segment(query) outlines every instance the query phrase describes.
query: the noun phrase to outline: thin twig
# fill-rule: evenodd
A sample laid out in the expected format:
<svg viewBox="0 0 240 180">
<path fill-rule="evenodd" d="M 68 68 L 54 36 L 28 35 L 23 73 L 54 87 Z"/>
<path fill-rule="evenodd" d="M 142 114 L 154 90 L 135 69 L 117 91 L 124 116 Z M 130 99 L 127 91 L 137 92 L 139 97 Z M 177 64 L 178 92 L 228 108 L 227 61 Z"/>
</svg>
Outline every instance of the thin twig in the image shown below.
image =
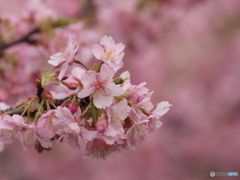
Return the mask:
<svg viewBox="0 0 240 180">
<path fill-rule="evenodd" d="M 34 41 L 30 40 L 30 36 L 36 33 L 40 32 L 38 28 L 34 28 L 34 29 L 24 36 L 17 40 L 10 43 L 1 43 L 0 46 L 0 56 L 2 56 L 4 50 L 5 50 L 10 47 L 23 42 L 26 42 L 30 44 L 33 44 L 33 42 Z"/>
</svg>

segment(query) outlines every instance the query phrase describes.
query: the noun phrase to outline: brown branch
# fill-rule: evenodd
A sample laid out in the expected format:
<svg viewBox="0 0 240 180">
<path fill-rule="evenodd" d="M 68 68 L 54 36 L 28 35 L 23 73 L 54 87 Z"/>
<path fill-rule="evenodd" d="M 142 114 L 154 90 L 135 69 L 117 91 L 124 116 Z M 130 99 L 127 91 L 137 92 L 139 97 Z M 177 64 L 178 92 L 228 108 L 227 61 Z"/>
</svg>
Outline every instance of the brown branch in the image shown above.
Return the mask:
<svg viewBox="0 0 240 180">
<path fill-rule="evenodd" d="M 69 99 L 70 96 L 60 99 L 55 99 L 55 103 L 53 104 L 57 107 L 60 106 L 68 99 Z M 0 109 L 1 114 L 2 114 L 13 111 L 14 110 L 22 106 L 24 104 L 21 104 L 15 107 L 11 107 L 7 109 L 1 111 Z M 89 97 L 88 97 L 81 99 L 80 106 L 80 107 L 82 106 L 86 107 L 90 102 Z M 25 108 L 23 108 L 19 110 L 9 114 L 10 115 L 16 114 L 21 115 L 23 113 L 24 109 Z M 37 110 L 35 111 L 30 113 L 30 116 L 32 116 L 36 114 Z M 51 110 L 52 109 L 55 109 L 54 106 L 50 105 Z"/>
<path fill-rule="evenodd" d="M 19 39 L 10 43 L 4 43 L 0 41 L 0 57 L 2 57 L 5 50 L 10 47 L 20 43 L 26 42 L 30 44 L 34 44 L 34 40 L 33 42 L 30 38 L 31 35 L 42 32 L 41 31 L 41 24 L 40 26 L 33 29 L 27 34 Z M 86 20 L 95 22 L 95 14 L 96 9 L 92 1 L 93 0 L 86 0 L 84 3 L 80 12 L 81 12 L 77 18 L 82 19 L 80 20 L 86 19 Z M 77 22 L 73 19 L 72 21 L 70 20 L 65 21 L 66 19 L 59 18 L 57 21 L 53 22 L 52 27 L 54 28 L 59 27 L 63 27 L 69 25 L 70 23 Z"/>
<path fill-rule="evenodd" d="M 30 40 L 30 36 L 36 33 L 40 32 L 38 28 L 34 28 L 34 29 L 24 36 L 17 40 L 10 43 L 1 43 L 0 46 L 0 56 L 2 56 L 4 50 L 5 50 L 10 47 L 23 42 L 27 42 L 27 43 L 31 44 L 34 42 Z"/>
</svg>

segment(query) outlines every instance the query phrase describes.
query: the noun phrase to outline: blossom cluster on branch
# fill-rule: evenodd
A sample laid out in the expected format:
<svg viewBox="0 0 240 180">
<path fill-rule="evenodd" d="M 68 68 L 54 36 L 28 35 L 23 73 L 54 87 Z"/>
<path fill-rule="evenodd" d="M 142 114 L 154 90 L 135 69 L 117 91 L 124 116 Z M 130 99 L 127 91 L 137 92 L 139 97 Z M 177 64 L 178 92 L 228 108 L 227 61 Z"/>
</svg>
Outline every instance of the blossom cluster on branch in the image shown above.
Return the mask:
<svg viewBox="0 0 240 180">
<path fill-rule="evenodd" d="M 152 105 L 151 98 L 152 93 L 145 87 L 146 83 L 142 83 L 138 85 L 131 84 L 130 75 L 128 71 L 122 73 L 118 78 L 114 77 L 117 71 L 124 66 L 123 60 L 125 44 L 115 42 L 111 36 L 104 36 L 99 43 L 92 46 L 92 52 L 98 63 L 94 64 L 92 68 L 89 68 L 77 58 L 78 50 L 78 46 L 71 37 L 69 37 L 67 47 L 61 52 L 52 55 L 48 61 L 54 68 L 50 71 L 45 69 L 42 71 L 41 80 L 36 80 L 36 86 L 38 91 L 36 95 L 28 98 L 28 100 L 14 108 L 5 109 L 0 116 L 0 150 L 2 151 L 5 144 L 11 143 L 15 140 L 19 140 L 25 150 L 34 146 L 40 152 L 44 150 L 50 150 L 54 142 L 58 143 L 63 141 L 68 143 L 73 148 L 80 148 L 81 144 L 86 144 L 86 157 L 92 157 L 100 159 L 104 159 L 110 154 L 117 154 L 124 149 L 135 149 L 136 145 L 146 139 L 149 134 L 161 126 L 161 117 L 169 110 L 170 104 L 166 101 L 161 102 L 156 105 Z M 54 90 L 54 86 L 58 89 L 61 85 L 66 87 L 68 96 L 61 99 L 57 99 L 57 94 Z M 2 103 L 1 107 L 5 107 Z"/>
</svg>

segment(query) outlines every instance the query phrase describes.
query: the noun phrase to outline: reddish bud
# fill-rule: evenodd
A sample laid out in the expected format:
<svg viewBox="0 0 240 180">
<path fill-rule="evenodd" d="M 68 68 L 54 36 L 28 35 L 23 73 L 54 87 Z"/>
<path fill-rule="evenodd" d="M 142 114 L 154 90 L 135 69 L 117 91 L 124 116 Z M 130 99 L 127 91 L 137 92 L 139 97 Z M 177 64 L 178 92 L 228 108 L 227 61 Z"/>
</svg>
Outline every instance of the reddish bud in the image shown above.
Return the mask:
<svg viewBox="0 0 240 180">
<path fill-rule="evenodd" d="M 77 110 L 77 104 L 76 99 L 72 99 L 71 103 L 68 105 L 68 107 L 72 113 L 75 113 Z"/>
<path fill-rule="evenodd" d="M 106 117 L 106 114 L 104 113 L 102 114 L 101 115 L 98 120 L 96 124 L 97 131 L 100 133 L 102 133 L 106 131 L 108 124 Z"/>
</svg>

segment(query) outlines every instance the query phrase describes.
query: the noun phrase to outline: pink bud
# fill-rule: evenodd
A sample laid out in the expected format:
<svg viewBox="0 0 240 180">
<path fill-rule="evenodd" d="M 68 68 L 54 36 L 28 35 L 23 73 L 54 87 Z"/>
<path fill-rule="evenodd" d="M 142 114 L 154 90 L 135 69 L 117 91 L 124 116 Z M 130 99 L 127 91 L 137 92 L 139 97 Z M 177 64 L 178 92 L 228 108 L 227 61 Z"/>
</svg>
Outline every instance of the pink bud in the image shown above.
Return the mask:
<svg viewBox="0 0 240 180">
<path fill-rule="evenodd" d="M 107 119 L 106 118 L 106 114 L 104 113 L 102 114 L 101 115 L 96 124 L 97 131 L 100 133 L 101 133 L 105 132 L 108 125 Z"/>
<path fill-rule="evenodd" d="M 71 103 L 68 105 L 68 107 L 72 113 L 75 113 L 77 110 L 77 104 L 76 99 L 72 99 Z"/>
</svg>

